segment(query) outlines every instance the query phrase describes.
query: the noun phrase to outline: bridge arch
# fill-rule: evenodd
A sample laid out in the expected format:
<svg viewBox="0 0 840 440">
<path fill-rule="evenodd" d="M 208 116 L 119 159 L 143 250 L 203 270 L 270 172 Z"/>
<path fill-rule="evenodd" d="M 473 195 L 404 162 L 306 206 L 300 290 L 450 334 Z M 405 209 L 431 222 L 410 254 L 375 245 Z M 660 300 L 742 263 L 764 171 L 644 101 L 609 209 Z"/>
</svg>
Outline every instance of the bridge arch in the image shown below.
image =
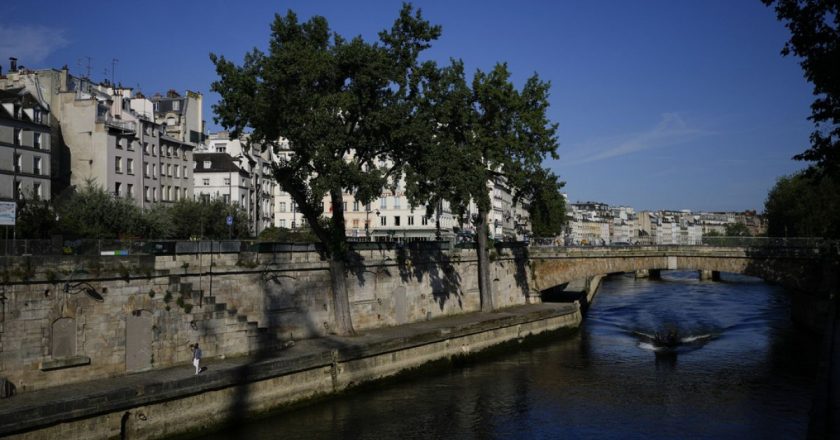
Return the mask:
<svg viewBox="0 0 840 440">
<path fill-rule="evenodd" d="M 690 270 L 734 273 L 758 277 L 769 282 L 781 284 L 787 287 L 800 290 L 814 289 L 814 281 L 822 278 L 823 270 L 819 253 L 813 250 L 792 249 L 719 248 L 702 246 L 686 247 L 647 247 L 615 249 L 602 248 L 588 249 L 570 249 L 556 248 L 552 250 L 543 249 L 530 254 L 532 277 L 535 290 L 543 291 L 576 280 L 612 273 L 651 270 Z"/>
</svg>

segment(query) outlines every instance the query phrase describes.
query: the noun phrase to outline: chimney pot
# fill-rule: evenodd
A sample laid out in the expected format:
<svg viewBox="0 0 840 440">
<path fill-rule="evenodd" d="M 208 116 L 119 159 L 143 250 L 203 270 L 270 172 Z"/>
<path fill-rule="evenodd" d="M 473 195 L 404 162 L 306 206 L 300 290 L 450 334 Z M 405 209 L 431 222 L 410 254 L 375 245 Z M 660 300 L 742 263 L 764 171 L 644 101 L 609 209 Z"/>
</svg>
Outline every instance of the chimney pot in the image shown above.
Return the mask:
<svg viewBox="0 0 840 440">
<path fill-rule="evenodd" d="M 10 64 L 10 73 L 13 72 L 15 72 L 17 69 L 17 58 L 13 57 L 11 57 L 9 58 Z"/>
</svg>

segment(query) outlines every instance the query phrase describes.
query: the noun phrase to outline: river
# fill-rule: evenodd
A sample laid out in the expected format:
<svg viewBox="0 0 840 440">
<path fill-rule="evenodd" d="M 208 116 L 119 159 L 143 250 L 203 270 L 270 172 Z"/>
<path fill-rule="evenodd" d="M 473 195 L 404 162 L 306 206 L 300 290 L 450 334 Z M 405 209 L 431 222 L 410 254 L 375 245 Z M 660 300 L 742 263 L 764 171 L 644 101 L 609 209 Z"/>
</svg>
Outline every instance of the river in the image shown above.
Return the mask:
<svg viewBox="0 0 840 440">
<path fill-rule="evenodd" d="M 696 272 L 664 272 L 660 281 L 613 275 L 605 279 L 579 332 L 442 371 L 428 372 L 399 381 L 375 386 L 293 410 L 280 413 L 205 437 L 209 439 L 233 438 L 262 439 L 385 439 L 392 440 L 449 438 L 466 439 L 653 438 L 727 438 L 798 439 L 806 436 L 817 357 L 817 341 L 789 321 L 789 298 L 783 289 L 749 278 L 725 273 L 722 282 L 698 281 Z M 678 345 L 662 349 L 652 342 L 652 337 L 670 333 Z"/>
</svg>

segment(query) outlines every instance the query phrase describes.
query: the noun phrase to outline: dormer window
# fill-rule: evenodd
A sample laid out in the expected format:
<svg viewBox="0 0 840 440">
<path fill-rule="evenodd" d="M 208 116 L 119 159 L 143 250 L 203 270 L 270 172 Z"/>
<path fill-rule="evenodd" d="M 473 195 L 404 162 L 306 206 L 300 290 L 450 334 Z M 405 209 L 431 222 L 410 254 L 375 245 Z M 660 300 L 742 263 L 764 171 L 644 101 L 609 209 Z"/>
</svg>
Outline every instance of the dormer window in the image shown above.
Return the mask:
<svg viewBox="0 0 840 440">
<path fill-rule="evenodd" d="M 203 167 L 206 169 L 210 169 L 212 165 L 212 162 L 210 161 L 204 161 L 203 163 Z"/>
</svg>

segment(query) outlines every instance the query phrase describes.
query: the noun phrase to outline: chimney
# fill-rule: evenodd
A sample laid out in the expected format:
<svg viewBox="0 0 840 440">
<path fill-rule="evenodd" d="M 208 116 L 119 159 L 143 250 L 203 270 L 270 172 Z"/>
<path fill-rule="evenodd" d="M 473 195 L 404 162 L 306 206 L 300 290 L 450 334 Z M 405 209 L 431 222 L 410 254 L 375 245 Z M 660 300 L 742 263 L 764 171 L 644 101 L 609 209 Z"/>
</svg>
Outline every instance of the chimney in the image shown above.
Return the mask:
<svg viewBox="0 0 840 440">
<path fill-rule="evenodd" d="M 10 64 L 10 70 L 9 68 L 10 73 L 17 71 L 17 59 L 18 58 L 12 57 L 9 58 Z"/>
</svg>

